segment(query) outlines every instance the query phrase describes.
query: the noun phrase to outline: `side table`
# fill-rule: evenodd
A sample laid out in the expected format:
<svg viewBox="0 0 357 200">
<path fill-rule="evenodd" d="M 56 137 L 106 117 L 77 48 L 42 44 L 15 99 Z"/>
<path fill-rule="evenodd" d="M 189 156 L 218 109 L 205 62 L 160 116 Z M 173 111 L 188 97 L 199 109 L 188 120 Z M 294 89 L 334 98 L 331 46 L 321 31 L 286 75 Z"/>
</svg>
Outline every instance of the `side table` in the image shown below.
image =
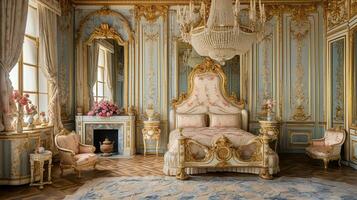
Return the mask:
<svg viewBox="0 0 357 200">
<path fill-rule="evenodd" d="M 280 123 L 277 121 L 259 121 L 260 125 L 260 134 L 265 134 L 269 136 L 271 140 L 271 141 L 275 141 L 275 152 L 277 152 L 277 148 L 279 139 L 280 129 Z"/>
<path fill-rule="evenodd" d="M 160 137 L 161 130 L 160 129 L 160 121 L 144 121 L 144 128 L 142 129 L 144 148 L 144 156 L 146 155 L 146 151 L 147 151 L 146 147 L 147 147 L 146 141 L 149 140 L 156 140 L 156 154 L 158 157 L 158 152 Z"/>
<path fill-rule="evenodd" d="M 51 177 L 52 156 L 52 152 L 47 150 L 45 152 L 41 153 L 36 153 L 30 154 L 31 173 L 31 177 L 30 186 L 39 186 L 40 189 L 43 189 L 43 186 L 46 184 L 52 184 Z M 40 181 L 35 183 L 34 182 L 34 174 L 35 162 L 39 162 L 40 177 Z M 43 179 L 44 165 L 45 161 L 48 161 L 48 177 L 47 181 L 44 182 Z"/>
</svg>

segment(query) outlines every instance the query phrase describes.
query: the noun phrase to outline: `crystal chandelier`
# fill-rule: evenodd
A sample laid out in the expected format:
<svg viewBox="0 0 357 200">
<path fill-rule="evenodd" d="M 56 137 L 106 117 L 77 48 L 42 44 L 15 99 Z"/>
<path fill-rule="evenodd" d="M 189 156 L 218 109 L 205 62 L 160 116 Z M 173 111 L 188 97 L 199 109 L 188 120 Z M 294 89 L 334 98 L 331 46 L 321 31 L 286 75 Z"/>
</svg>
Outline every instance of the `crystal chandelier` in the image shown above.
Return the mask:
<svg viewBox="0 0 357 200">
<path fill-rule="evenodd" d="M 184 41 L 190 43 L 200 56 L 208 56 L 222 64 L 236 55 L 244 53 L 251 48 L 251 45 L 260 38 L 260 34 L 263 30 L 266 19 L 264 5 L 259 1 L 259 16 L 257 16 L 257 5 L 256 0 L 250 0 L 249 6 L 241 6 L 240 1 L 236 0 L 234 6 L 232 6 L 232 0 L 212 0 L 208 20 L 206 20 L 206 6 L 202 0 L 200 8 L 196 8 L 193 2 L 191 0 L 189 6 L 179 7 L 177 14 L 177 20 L 180 27 L 181 36 Z"/>
</svg>

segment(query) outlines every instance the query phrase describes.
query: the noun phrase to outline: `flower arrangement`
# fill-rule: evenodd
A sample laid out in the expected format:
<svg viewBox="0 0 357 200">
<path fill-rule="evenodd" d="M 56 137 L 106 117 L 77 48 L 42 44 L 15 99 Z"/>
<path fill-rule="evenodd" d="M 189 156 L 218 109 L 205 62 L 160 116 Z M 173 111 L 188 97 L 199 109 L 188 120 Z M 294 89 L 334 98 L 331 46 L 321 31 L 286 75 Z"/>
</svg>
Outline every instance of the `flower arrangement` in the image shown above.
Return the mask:
<svg viewBox="0 0 357 200">
<path fill-rule="evenodd" d="M 37 106 L 33 105 L 31 101 L 28 101 L 30 102 L 26 105 L 25 106 L 25 110 L 27 115 L 33 115 L 33 116 L 37 114 Z"/>
<path fill-rule="evenodd" d="M 14 90 L 12 94 L 12 99 L 17 103 L 22 106 L 24 106 L 28 105 L 29 101 L 30 102 L 29 98 L 29 94 L 26 94 L 22 95 L 18 92 L 20 91 Z"/>
<path fill-rule="evenodd" d="M 272 99 L 268 98 L 269 99 L 265 99 L 263 105 L 263 109 L 265 109 L 267 113 L 267 120 L 270 121 L 273 119 L 272 113 L 273 115 L 273 112 L 274 114 L 273 109 L 276 104 L 276 101 Z"/>
<path fill-rule="evenodd" d="M 276 101 L 272 99 L 265 99 L 264 102 L 263 107 L 267 110 L 268 114 L 269 112 L 272 113 L 273 111 L 274 106 L 276 105 Z"/>
<path fill-rule="evenodd" d="M 91 111 L 88 112 L 89 117 L 90 116 L 94 116 L 109 117 L 115 115 L 119 115 L 121 112 L 118 106 L 114 103 L 111 101 L 103 100 L 99 102 L 95 102 L 93 106 Z"/>
</svg>

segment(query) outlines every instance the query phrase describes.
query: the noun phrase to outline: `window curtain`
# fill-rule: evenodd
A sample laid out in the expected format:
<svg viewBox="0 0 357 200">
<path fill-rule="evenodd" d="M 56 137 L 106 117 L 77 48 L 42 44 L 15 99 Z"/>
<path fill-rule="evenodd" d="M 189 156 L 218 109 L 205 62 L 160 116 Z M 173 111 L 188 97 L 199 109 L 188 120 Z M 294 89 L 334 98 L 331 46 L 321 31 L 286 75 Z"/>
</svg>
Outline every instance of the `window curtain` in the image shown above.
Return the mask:
<svg viewBox="0 0 357 200">
<path fill-rule="evenodd" d="M 16 108 L 15 104 L 11 98 L 10 99 L 13 89 L 9 75 L 10 72 L 17 62 L 21 53 L 23 44 L 26 25 L 28 6 L 28 0 L 1 0 L 0 5 L 0 131 L 9 131 L 14 130 L 14 128 L 11 123 L 12 123 L 14 115 Z"/>
<path fill-rule="evenodd" d="M 95 40 L 92 45 L 88 46 L 88 53 L 87 51 L 88 57 L 88 87 L 90 88 L 88 88 L 90 96 L 89 103 L 89 109 L 91 109 L 94 102 L 94 97 L 93 88 L 97 80 L 98 66 L 99 47 L 99 45 Z"/>
<path fill-rule="evenodd" d="M 106 81 L 108 89 L 107 88 L 108 96 L 107 94 L 108 100 L 112 101 L 114 100 L 113 95 L 113 72 L 112 57 L 112 53 L 108 53 L 107 56 L 107 63 L 105 71 L 106 75 L 105 74 L 106 80 L 104 81 Z"/>
<path fill-rule="evenodd" d="M 57 61 L 58 57 L 57 56 L 57 15 L 46 7 L 41 4 L 38 4 L 39 21 L 40 55 L 40 66 L 42 71 L 43 71 L 49 82 L 50 87 L 49 90 L 49 111 L 48 109 L 49 117 L 49 125 L 53 125 L 55 130 L 56 135 L 63 126 L 61 120 L 61 114 L 60 105 L 58 80 L 57 75 L 57 70 L 58 66 Z"/>
</svg>

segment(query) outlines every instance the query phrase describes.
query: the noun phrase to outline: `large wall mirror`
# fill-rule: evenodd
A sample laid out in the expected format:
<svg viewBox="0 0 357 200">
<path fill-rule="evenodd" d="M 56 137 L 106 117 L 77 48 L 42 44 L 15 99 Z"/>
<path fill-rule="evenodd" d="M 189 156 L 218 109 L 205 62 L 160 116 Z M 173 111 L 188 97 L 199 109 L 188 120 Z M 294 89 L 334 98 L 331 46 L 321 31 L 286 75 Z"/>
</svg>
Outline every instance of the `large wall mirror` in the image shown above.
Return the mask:
<svg viewBox="0 0 357 200">
<path fill-rule="evenodd" d="M 113 28 L 110 28 L 108 24 L 101 24 L 101 26 L 92 33 L 86 43 L 87 51 L 87 80 L 89 88 L 89 105 L 93 105 L 94 102 L 98 102 L 102 100 L 106 100 L 113 101 L 122 108 L 125 104 L 124 97 L 126 94 L 126 76 L 125 75 L 127 71 L 127 44 Z"/>
<path fill-rule="evenodd" d="M 344 72 L 345 66 L 345 37 L 342 37 L 336 40 L 335 40 L 330 43 L 330 75 L 329 79 L 330 79 L 329 83 L 331 88 L 330 95 L 331 93 L 330 101 L 331 99 L 331 114 L 330 118 L 332 127 L 344 126 L 344 114 L 345 104 L 344 106 L 345 98 L 344 92 L 345 90 L 344 76 L 345 70 Z"/>
<path fill-rule="evenodd" d="M 200 56 L 192 47 L 190 44 L 180 41 L 178 41 L 177 43 L 178 51 L 177 49 L 178 55 L 178 62 L 177 60 L 178 68 L 178 90 L 179 94 L 187 92 L 188 84 L 188 77 L 193 68 L 198 64 L 202 63 L 205 57 Z M 231 94 L 236 95 L 240 100 L 241 85 L 240 58 L 239 54 L 224 64 L 223 69 L 227 78 L 227 91 Z"/>
</svg>

